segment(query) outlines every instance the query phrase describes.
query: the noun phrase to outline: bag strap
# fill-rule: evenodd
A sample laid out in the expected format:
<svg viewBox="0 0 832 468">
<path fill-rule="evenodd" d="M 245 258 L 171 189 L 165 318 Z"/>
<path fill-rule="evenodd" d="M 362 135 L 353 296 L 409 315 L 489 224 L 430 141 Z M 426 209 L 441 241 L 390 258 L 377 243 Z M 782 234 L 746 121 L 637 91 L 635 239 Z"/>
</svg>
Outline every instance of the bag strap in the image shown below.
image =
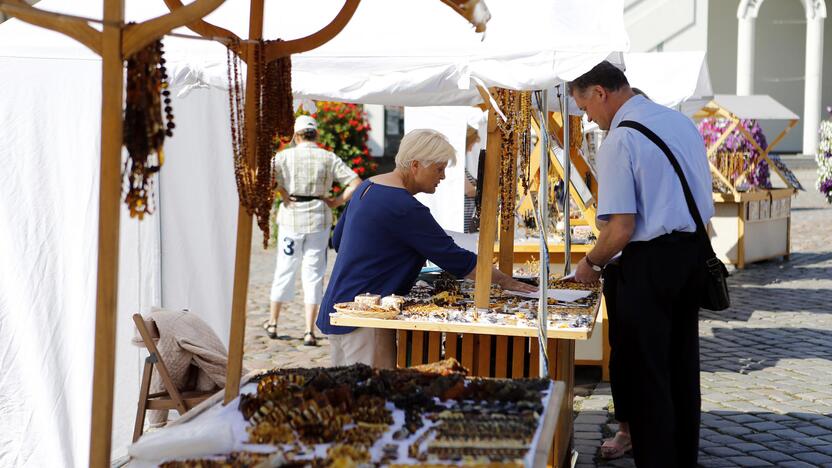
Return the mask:
<svg viewBox="0 0 832 468">
<path fill-rule="evenodd" d="M 661 138 L 644 125 L 638 122 L 629 120 L 626 120 L 619 123 L 618 127 L 625 127 L 637 130 L 659 147 L 666 156 L 681 182 L 686 202 L 690 213 L 696 225 L 696 230 L 712 251 L 712 247 L 700 214 L 685 176 L 677 160 L 669 148 Z"/>
</svg>

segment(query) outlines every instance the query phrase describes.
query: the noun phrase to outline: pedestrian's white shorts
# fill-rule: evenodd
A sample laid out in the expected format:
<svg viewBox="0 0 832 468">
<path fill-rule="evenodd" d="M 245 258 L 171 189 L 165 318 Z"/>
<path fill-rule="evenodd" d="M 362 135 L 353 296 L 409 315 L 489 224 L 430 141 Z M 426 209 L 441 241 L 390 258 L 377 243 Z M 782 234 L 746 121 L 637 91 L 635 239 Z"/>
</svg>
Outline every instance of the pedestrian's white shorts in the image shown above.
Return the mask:
<svg viewBox="0 0 832 468">
<path fill-rule="evenodd" d="M 301 276 L 303 288 L 305 304 L 320 304 L 323 294 L 323 280 L 326 268 L 327 252 L 327 247 L 329 236 L 329 230 L 315 232 L 306 234 L 293 232 L 286 228 L 280 227 L 278 232 L 277 261 L 275 273 L 270 295 L 270 301 L 275 302 L 291 302 L 294 297 L 295 277 L 299 267 L 303 271 Z"/>
</svg>

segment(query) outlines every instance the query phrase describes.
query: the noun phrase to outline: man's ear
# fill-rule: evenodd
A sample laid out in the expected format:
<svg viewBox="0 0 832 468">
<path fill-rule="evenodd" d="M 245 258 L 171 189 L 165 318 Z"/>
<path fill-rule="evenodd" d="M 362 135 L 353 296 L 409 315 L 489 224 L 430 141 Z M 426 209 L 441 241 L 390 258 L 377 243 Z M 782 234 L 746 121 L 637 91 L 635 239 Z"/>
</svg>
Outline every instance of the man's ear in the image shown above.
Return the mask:
<svg viewBox="0 0 832 468">
<path fill-rule="evenodd" d="M 593 88 L 593 93 L 598 95 L 601 100 L 604 101 L 608 97 L 608 93 L 606 89 L 599 85 L 595 85 Z"/>
<path fill-rule="evenodd" d="M 411 161 L 411 169 L 418 169 L 422 167 L 422 165 L 420 161 L 418 160 L 415 160 Z"/>
</svg>

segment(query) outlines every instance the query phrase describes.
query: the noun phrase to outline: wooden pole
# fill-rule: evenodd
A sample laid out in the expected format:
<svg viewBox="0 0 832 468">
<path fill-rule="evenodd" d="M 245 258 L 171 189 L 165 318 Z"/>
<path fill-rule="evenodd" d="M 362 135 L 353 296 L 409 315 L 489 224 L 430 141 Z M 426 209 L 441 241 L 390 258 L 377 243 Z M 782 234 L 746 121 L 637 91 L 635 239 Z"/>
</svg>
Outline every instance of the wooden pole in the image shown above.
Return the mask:
<svg viewBox="0 0 832 468">
<path fill-rule="evenodd" d="M 118 285 L 120 201 L 121 187 L 122 108 L 124 83 L 121 50 L 122 29 L 117 25 L 122 23 L 124 18 L 124 0 L 105 0 L 103 13 L 102 70 L 101 154 L 100 163 L 99 212 L 96 311 L 93 380 L 90 452 L 89 466 L 94 467 L 109 467 L 110 461 L 115 361 L 116 314 Z"/>
<path fill-rule="evenodd" d="M 478 253 L 476 271 L 475 294 L 475 307 L 479 309 L 488 308 L 490 303 L 490 288 L 492 273 L 492 261 L 496 230 L 497 209 L 499 160 L 502 142 L 502 135 L 497 126 L 497 116 L 495 110 L 490 108 L 488 116 L 488 129 L 483 183 L 480 214 L 480 231 L 478 243 Z"/>
<path fill-rule="evenodd" d="M 231 326 L 229 342 L 229 353 L 224 403 L 227 404 L 238 396 L 241 377 L 245 335 L 247 292 L 250 268 L 252 229 L 252 217 L 241 204 L 238 210 L 237 233 L 231 319 Z M 245 117 L 250 167 L 255 167 L 257 143 L 256 111 L 257 89 L 254 85 L 257 60 L 254 55 L 255 47 L 247 47 L 250 54 L 247 58 L 247 71 L 245 105 Z M 255 40 L 262 39 L 264 0 L 252 0 L 250 12 L 250 30 L 249 39 Z"/>
</svg>

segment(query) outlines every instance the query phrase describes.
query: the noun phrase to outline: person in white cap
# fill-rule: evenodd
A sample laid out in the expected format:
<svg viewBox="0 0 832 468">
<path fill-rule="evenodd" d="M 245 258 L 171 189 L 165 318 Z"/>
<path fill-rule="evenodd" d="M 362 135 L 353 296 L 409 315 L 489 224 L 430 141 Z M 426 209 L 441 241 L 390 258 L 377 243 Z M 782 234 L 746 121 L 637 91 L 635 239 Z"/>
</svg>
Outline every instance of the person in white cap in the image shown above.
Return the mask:
<svg viewBox="0 0 832 468">
<path fill-rule="evenodd" d="M 277 323 L 282 304 L 293 299 L 296 272 L 301 266 L 305 309 L 305 333 L 303 339 L 305 345 L 316 346 L 316 339 L 313 328 L 323 293 L 323 279 L 326 267 L 327 248 L 332 218 L 332 209 L 346 203 L 362 180 L 335 154 L 318 147 L 316 143 L 318 136 L 317 122 L 310 116 L 303 115 L 296 119 L 294 127 L 294 147 L 277 153 L 274 164 L 275 183 L 282 200 L 277 216 L 278 230 L 277 263 L 270 295 L 270 318 L 264 325 L 270 338 L 277 339 Z M 330 197 L 329 193 L 335 180 L 345 188 L 338 197 Z"/>
</svg>

